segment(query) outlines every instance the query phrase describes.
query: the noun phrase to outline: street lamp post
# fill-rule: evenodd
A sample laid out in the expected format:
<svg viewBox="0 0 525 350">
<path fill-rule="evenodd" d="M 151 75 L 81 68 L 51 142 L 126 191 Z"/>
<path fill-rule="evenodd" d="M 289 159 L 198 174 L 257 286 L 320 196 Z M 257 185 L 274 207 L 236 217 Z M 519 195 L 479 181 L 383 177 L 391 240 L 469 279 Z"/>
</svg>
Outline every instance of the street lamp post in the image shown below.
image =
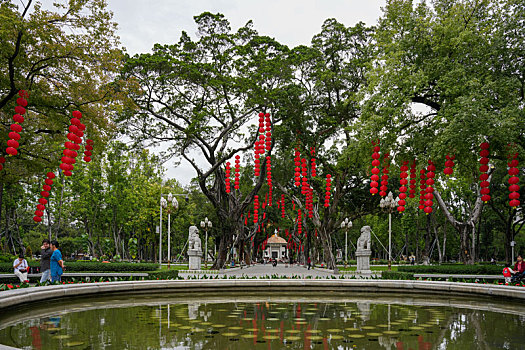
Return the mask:
<svg viewBox="0 0 525 350">
<path fill-rule="evenodd" d="M 168 246 L 168 252 L 167 256 L 168 262 L 168 269 L 170 269 L 171 255 L 171 232 L 170 228 L 171 224 L 171 216 L 170 218 L 172 207 L 175 211 L 179 208 L 179 204 L 177 200 L 172 193 L 167 194 L 167 199 L 161 196 L 160 205 L 161 203 L 160 212 L 161 217 L 160 238 L 160 249 L 159 251 L 160 263 L 162 260 L 162 210 L 163 208 L 168 210 L 168 238 L 167 242 Z"/>
<path fill-rule="evenodd" d="M 381 199 L 380 203 L 380 207 L 383 209 L 387 210 L 389 215 L 389 238 L 388 259 L 388 270 L 391 270 L 391 214 L 393 210 L 397 207 L 399 200 L 399 198 L 394 199 L 393 196 L 392 192 L 389 192 L 386 198 Z"/>
<path fill-rule="evenodd" d="M 212 229 L 212 222 L 206 217 L 205 216 L 205 220 L 200 222 L 200 226 L 205 230 L 205 252 L 204 256 L 205 262 L 205 267 L 207 270 L 207 266 L 208 242 L 208 234 L 207 232 L 208 228 Z"/>
<path fill-rule="evenodd" d="M 351 221 L 347 218 L 345 218 L 341 224 L 341 228 L 344 228 L 345 230 L 345 268 L 347 267 L 347 263 L 348 259 L 347 260 L 348 241 L 347 232 L 349 228 L 351 228 L 353 225 L 352 221 Z"/>
</svg>

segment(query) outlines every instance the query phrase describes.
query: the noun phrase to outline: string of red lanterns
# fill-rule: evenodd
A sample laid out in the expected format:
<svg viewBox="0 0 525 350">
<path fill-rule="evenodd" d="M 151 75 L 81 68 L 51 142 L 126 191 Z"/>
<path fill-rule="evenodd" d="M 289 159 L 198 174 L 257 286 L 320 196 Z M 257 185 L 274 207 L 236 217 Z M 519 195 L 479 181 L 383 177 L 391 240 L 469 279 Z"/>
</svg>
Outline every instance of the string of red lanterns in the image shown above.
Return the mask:
<svg viewBox="0 0 525 350">
<path fill-rule="evenodd" d="M 381 183 L 379 195 L 384 198 L 387 194 L 387 192 L 388 188 L 387 188 L 389 176 L 388 174 L 389 172 L 389 168 L 390 164 L 388 162 L 389 157 L 389 153 L 384 154 L 383 162 L 384 166 L 382 172 L 384 173 L 381 177 Z"/>
<path fill-rule="evenodd" d="M 271 121 L 270 114 L 268 113 L 265 114 L 266 130 L 266 138 L 265 142 L 266 150 L 267 151 L 269 152 L 271 149 L 272 139 L 271 126 Z"/>
<path fill-rule="evenodd" d="M 486 141 L 480 144 L 481 151 L 480 152 L 481 159 L 480 157 L 480 169 L 479 167 L 481 173 L 479 178 L 480 182 L 481 191 L 480 189 L 481 197 L 482 201 L 486 203 L 491 199 L 490 192 L 490 187 L 489 189 L 490 184 L 488 180 L 489 178 L 488 172 L 489 168 L 488 164 L 489 162 L 489 149 L 490 145 Z"/>
<path fill-rule="evenodd" d="M 400 173 L 400 185 L 399 192 L 400 190 L 398 205 L 397 211 L 401 213 L 401 212 L 405 211 L 406 200 L 407 194 L 406 195 L 407 189 L 406 185 L 408 184 L 408 179 L 407 181 L 408 174 L 407 172 L 409 168 L 408 167 L 409 162 L 408 161 L 404 161 L 402 166 L 400 168 L 401 172 Z"/>
<path fill-rule="evenodd" d="M 372 164 L 373 168 L 371 170 L 372 173 L 370 187 L 371 185 L 370 192 L 374 196 L 377 192 L 378 194 L 378 190 L 379 182 L 378 184 L 379 179 L 379 175 L 380 171 L 379 167 L 380 163 L 380 153 L 379 155 L 380 150 L 379 141 L 372 141 L 373 148 L 372 159 Z"/>
<path fill-rule="evenodd" d="M 255 151 L 254 170 L 254 174 L 256 177 L 260 175 L 260 155 L 265 153 L 264 152 L 265 132 L 265 127 L 264 120 L 265 114 L 261 112 L 260 114 L 259 112 L 259 134 L 258 139 L 257 141 L 256 139 L 254 153 Z"/>
<path fill-rule="evenodd" d="M 76 162 L 75 158 L 76 158 L 78 154 L 77 152 L 80 148 L 80 143 L 82 142 L 83 130 L 85 130 L 85 125 L 80 122 L 82 115 L 80 111 L 72 111 L 73 118 L 71 120 L 71 124 L 69 127 L 69 132 L 67 135 L 68 141 L 65 142 L 65 148 L 63 152 L 63 156 L 61 159 L 62 162 L 59 167 L 62 169 L 65 176 L 72 176 L 72 171 Z"/>
<path fill-rule="evenodd" d="M 300 177 L 301 173 L 300 174 L 301 168 L 300 170 L 301 162 L 300 153 L 298 149 L 296 147 L 295 150 L 295 155 L 294 159 L 295 169 L 294 178 L 295 182 L 295 186 L 298 187 L 301 185 L 301 181 Z"/>
<path fill-rule="evenodd" d="M 519 162 L 517 158 L 519 153 L 515 153 L 514 155 L 510 156 L 511 159 L 507 166 L 509 166 L 508 173 L 511 177 L 508 179 L 509 187 L 509 200 L 510 198 L 509 205 L 513 208 L 517 208 L 520 204 L 519 198 L 520 196 L 519 192 L 520 186 L 518 185 L 519 179 L 519 167 L 518 169 Z"/>
<path fill-rule="evenodd" d="M 272 181 L 271 162 L 271 157 L 269 156 L 266 157 L 267 177 L 267 182 L 269 190 L 268 191 L 268 206 L 272 206 L 272 200 L 273 186 Z"/>
<path fill-rule="evenodd" d="M 254 206 L 253 219 L 253 223 L 257 223 L 258 221 L 259 202 L 259 197 L 260 196 L 256 195 L 254 197 Z"/>
<path fill-rule="evenodd" d="M 426 176 L 425 174 L 426 172 L 424 168 L 420 170 L 420 194 L 419 207 L 417 207 L 421 210 L 424 210 L 425 208 L 425 198 L 426 190 L 425 192 L 426 186 Z"/>
<path fill-rule="evenodd" d="M 284 218 L 285 218 L 285 196 L 283 193 L 281 196 L 281 217 Z"/>
<path fill-rule="evenodd" d="M 33 220 L 38 223 L 42 221 L 43 211 L 45 210 L 45 206 L 48 202 L 47 197 L 49 197 L 51 189 L 51 187 L 53 184 L 53 179 L 55 178 L 55 174 L 53 172 L 49 172 L 46 174 L 47 178 L 45 179 L 45 183 L 43 186 L 43 191 L 39 194 L 41 194 L 41 197 L 38 202 L 37 207 L 34 214 Z"/>
<path fill-rule="evenodd" d="M 326 191 L 324 205 L 325 207 L 329 207 L 330 203 L 331 185 L 331 180 L 332 182 L 331 175 L 332 174 L 327 174 L 326 177 Z"/>
<path fill-rule="evenodd" d="M 434 194 L 433 196 L 434 188 L 432 187 L 435 183 L 434 179 L 435 175 L 434 171 L 436 170 L 435 166 L 431 160 L 429 160 L 428 163 L 427 171 L 426 178 L 427 176 L 426 184 L 427 186 L 425 190 L 425 206 L 424 210 L 426 214 L 428 214 L 432 213 L 433 209 L 432 210 Z"/>
<path fill-rule="evenodd" d="M 94 141 L 90 139 L 87 139 L 84 153 L 84 161 L 88 163 L 91 162 L 91 159 L 93 147 Z"/>
<path fill-rule="evenodd" d="M 226 193 L 230 193 L 231 191 L 231 185 L 230 181 L 231 171 L 231 164 L 230 162 L 226 162 L 225 173 L 225 181 Z"/>
<path fill-rule="evenodd" d="M 416 188 L 416 163 L 415 159 L 414 159 L 411 165 L 410 172 L 410 183 L 409 198 L 415 198 Z"/>
<path fill-rule="evenodd" d="M 455 155 L 449 156 L 451 155 L 446 155 L 446 158 L 444 172 L 445 175 L 449 176 L 453 174 L 453 168 L 455 164 L 454 162 L 455 158 Z"/>
<path fill-rule="evenodd" d="M 298 230 L 297 230 L 299 237 L 302 233 L 302 212 L 300 208 L 298 211 L 297 224 L 298 222 Z"/>
<path fill-rule="evenodd" d="M 20 90 L 18 93 L 19 97 L 16 101 L 17 105 L 15 108 L 15 114 L 13 117 L 14 123 L 10 125 L 9 139 L 7 143 L 6 153 L 10 155 L 10 156 L 14 156 L 18 154 L 17 148 L 19 147 L 19 141 L 21 137 L 19 133 L 22 131 L 22 127 L 20 124 L 24 122 L 24 118 L 23 116 L 26 112 L 25 108 L 28 104 L 27 99 L 29 95 L 26 90 Z"/>
<path fill-rule="evenodd" d="M 311 162 L 311 176 L 312 178 L 316 177 L 316 164 L 315 151 L 315 147 L 312 147 L 311 150 L 311 157 L 312 155 Z"/>
<path fill-rule="evenodd" d="M 235 157 L 235 172 L 234 187 L 237 191 L 239 189 L 240 185 L 240 157 L 241 156 L 237 155 Z"/>
</svg>

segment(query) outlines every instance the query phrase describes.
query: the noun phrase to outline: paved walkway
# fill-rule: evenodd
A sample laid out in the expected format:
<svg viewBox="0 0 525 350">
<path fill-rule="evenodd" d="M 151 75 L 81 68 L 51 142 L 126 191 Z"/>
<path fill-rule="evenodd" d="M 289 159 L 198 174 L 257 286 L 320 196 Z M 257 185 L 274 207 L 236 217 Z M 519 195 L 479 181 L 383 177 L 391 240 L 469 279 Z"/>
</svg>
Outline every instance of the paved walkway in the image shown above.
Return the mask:
<svg viewBox="0 0 525 350">
<path fill-rule="evenodd" d="M 230 269 L 226 269 L 220 272 L 219 275 L 234 276 L 239 277 L 243 276 L 250 277 L 257 277 L 274 275 L 291 277 L 292 276 L 299 276 L 303 278 L 307 276 L 311 276 L 314 278 L 317 276 L 326 278 L 332 274 L 330 270 L 320 269 L 313 269 L 309 270 L 302 266 L 295 265 L 286 267 L 286 264 L 278 264 L 275 268 L 270 264 L 262 265 L 261 263 L 256 265 L 252 265 L 248 267 Z M 186 277 L 194 274 L 180 271 L 180 277 Z"/>
</svg>

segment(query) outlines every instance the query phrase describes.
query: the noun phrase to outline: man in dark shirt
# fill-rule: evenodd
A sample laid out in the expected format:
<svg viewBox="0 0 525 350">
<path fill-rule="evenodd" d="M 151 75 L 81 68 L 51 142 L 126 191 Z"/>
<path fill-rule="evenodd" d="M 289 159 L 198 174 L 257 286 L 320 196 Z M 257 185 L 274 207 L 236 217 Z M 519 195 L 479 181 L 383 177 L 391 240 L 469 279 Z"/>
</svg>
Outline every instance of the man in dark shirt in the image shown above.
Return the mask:
<svg viewBox="0 0 525 350">
<path fill-rule="evenodd" d="M 50 242 L 47 238 L 42 241 L 41 251 L 40 270 L 42 274 L 41 278 L 40 283 L 43 283 L 50 280 L 51 279 L 50 270 L 50 259 L 53 252 L 50 247 Z"/>
</svg>

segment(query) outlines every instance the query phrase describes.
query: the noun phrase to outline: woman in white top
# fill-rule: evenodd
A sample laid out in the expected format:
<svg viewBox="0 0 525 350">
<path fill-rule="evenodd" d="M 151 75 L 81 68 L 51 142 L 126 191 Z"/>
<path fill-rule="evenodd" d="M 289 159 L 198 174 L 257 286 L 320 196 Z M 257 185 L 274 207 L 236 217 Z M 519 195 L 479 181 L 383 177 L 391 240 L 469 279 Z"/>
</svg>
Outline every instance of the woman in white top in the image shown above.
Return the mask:
<svg viewBox="0 0 525 350">
<path fill-rule="evenodd" d="M 27 276 L 29 267 L 27 262 L 24 258 L 24 254 L 20 254 L 18 258 L 14 261 L 13 266 L 14 270 L 14 274 L 19 278 L 21 283 L 25 282 L 29 282 Z"/>
</svg>

